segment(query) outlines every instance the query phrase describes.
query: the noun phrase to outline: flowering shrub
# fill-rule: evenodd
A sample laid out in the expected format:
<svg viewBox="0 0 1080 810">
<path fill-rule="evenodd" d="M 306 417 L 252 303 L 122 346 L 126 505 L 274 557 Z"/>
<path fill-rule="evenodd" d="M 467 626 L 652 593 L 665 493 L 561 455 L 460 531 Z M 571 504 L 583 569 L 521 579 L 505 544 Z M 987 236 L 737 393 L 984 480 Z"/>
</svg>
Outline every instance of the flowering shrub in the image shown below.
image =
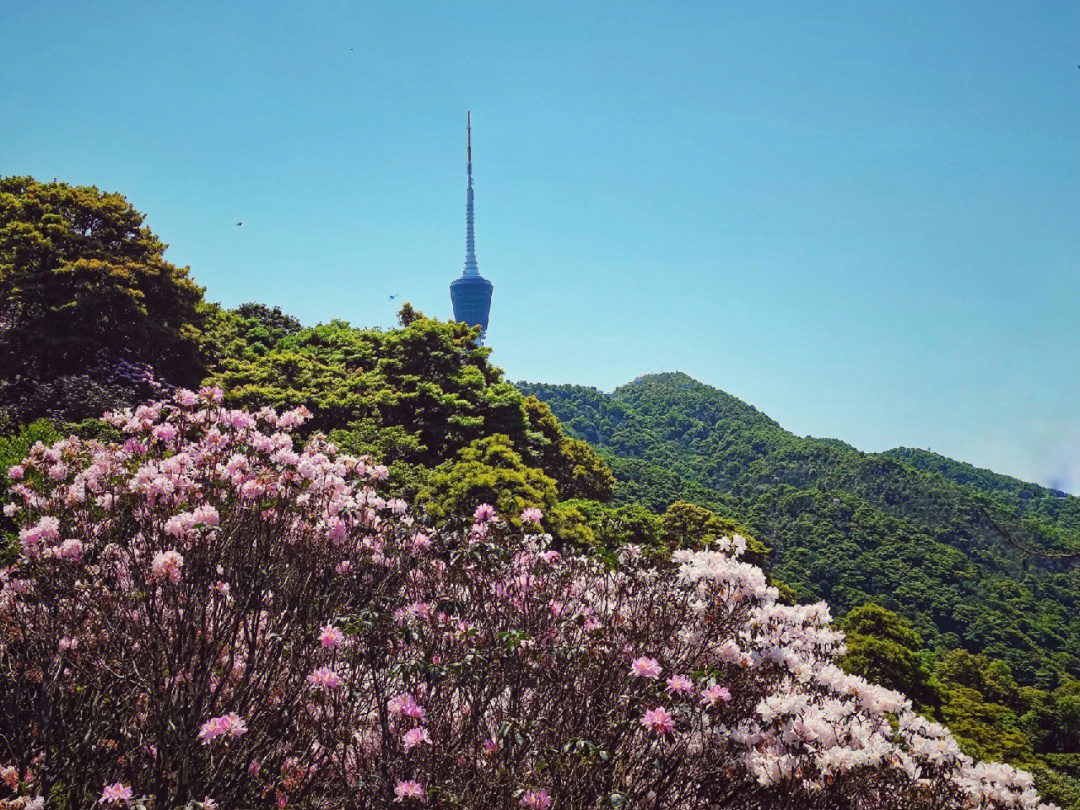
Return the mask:
<svg viewBox="0 0 1080 810">
<path fill-rule="evenodd" d="M 943 729 L 914 714 L 905 697 L 845 674 L 833 663 L 843 645 L 824 605 L 781 606 L 760 570 L 739 560 L 745 544 L 736 536 L 707 551 L 679 551 L 668 569 L 650 567 L 629 547 L 616 568 L 546 549 L 542 515 L 532 509 L 519 517 L 529 534 L 518 536 L 486 505 L 477 509 L 470 530 L 453 535 L 417 525 L 405 503 L 376 493 L 387 472 L 367 459 L 344 456 L 319 437 L 298 449 L 289 435 L 308 416 L 303 409 L 250 413 L 223 408 L 214 389 L 106 417 L 128 437 L 121 447 L 71 439 L 34 447 L 25 462 L 9 470 L 14 500 L 7 510 L 20 522 L 20 557 L 0 578 L 0 807 L 104 807 L 497 808 L 1037 808 L 1030 777 L 1003 765 L 972 764 Z"/>
</svg>

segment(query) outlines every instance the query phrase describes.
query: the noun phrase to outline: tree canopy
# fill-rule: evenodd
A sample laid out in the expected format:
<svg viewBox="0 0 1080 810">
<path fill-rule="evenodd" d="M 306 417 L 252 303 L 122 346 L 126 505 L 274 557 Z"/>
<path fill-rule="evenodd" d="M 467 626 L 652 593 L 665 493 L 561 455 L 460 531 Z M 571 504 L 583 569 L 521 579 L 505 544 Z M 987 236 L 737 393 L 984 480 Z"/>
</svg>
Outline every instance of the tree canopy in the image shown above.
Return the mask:
<svg viewBox="0 0 1080 810">
<path fill-rule="evenodd" d="M 41 183 L 29 177 L 0 177 L 0 403 L 25 421 L 44 414 L 42 410 L 63 397 L 77 403 L 81 388 L 70 379 L 83 376 L 93 363 L 149 362 L 166 381 L 186 385 L 197 384 L 205 369 L 199 346 L 203 321 L 202 290 L 189 278 L 187 268 L 178 268 L 164 259 L 165 246 L 143 223 L 145 218 L 121 194 L 61 183 Z"/>
</svg>

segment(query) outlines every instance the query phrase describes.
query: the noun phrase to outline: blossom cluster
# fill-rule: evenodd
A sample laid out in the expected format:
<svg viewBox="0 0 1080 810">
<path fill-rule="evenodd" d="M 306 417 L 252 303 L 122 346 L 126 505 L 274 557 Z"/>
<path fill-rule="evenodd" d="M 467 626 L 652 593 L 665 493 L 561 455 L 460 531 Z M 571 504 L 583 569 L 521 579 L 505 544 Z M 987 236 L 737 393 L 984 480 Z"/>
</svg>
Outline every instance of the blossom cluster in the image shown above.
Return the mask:
<svg viewBox="0 0 1080 810">
<path fill-rule="evenodd" d="M 539 509 L 526 509 L 519 534 L 487 504 L 478 505 L 465 532 L 422 525 L 403 500 L 379 494 L 387 471 L 369 459 L 344 455 L 320 436 L 298 447 L 292 433 L 309 416 L 305 409 L 245 411 L 226 408 L 217 389 L 177 391 L 171 400 L 106 415 L 124 439 L 114 444 L 68 438 L 50 447 L 38 445 L 9 474 L 13 499 L 4 510 L 20 522 L 19 558 L 0 573 L 0 807 L 41 807 L 47 795 L 67 806 L 377 808 L 459 806 L 488 810 L 596 807 L 701 808 L 1041 808 L 1029 775 L 1004 765 L 973 763 L 946 731 L 916 714 L 905 697 L 842 672 L 835 663 L 844 643 L 824 605 L 784 606 L 759 569 L 740 560 L 746 541 L 727 537 L 712 550 L 676 552 L 669 564 L 648 560 L 628 546 L 616 565 L 551 547 Z"/>
</svg>

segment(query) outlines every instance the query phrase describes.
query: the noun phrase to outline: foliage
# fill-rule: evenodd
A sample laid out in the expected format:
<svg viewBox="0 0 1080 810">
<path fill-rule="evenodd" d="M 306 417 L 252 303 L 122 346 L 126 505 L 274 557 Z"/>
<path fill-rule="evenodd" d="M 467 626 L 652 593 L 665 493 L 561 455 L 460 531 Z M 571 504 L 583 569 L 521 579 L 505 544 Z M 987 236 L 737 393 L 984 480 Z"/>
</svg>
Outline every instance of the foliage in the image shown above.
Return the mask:
<svg viewBox="0 0 1080 810">
<path fill-rule="evenodd" d="M 420 500 L 428 514 L 443 520 L 462 513 L 463 504 L 488 501 L 516 514 L 529 506 L 544 509 L 560 542 L 591 543 L 592 538 L 577 510 L 556 506 L 561 499 L 610 499 L 614 480 L 610 470 L 586 442 L 567 437 L 545 403 L 521 395 L 488 360 L 488 350 L 475 345 L 473 332 L 463 325 L 430 320 L 412 308 L 402 310 L 399 330 L 355 329 L 340 321 L 305 329 L 278 310 L 246 305 L 234 311 L 217 310 L 207 336 L 216 363 L 210 380 L 226 389 L 229 403 L 250 407 L 266 402 L 278 408 L 305 405 L 314 415 L 307 429 L 327 432 L 334 443 L 350 454 L 371 454 L 389 467 L 388 491 Z"/>
<path fill-rule="evenodd" d="M 546 403 L 534 397 L 524 397 L 523 403 L 534 442 L 540 445 L 540 465 L 558 481 L 560 495 L 567 499 L 586 499 L 598 501 L 607 501 L 613 496 L 614 477 L 608 467 L 596 454 L 590 445 L 583 441 L 567 437 Z"/>
<path fill-rule="evenodd" d="M 833 664 L 842 640 L 824 605 L 779 605 L 761 570 L 738 559 L 741 538 L 722 538 L 714 551 L 678 551 L 662 571 L 624 550 L 616 567 L 546 549 L 539 510 L 520 514 L 524 535 L 482 504 L 462 532 L 419 524 L 405 502 L 376 494 L 387 472 L 364 459 L 339 455 L 318 435 L 297 450 L 290 434 L 309 415 L 306 409 L 252 414 L 221 407 L 219 390 L 211 389 L 109 417 L 128 436 L 121 445 L 74 438 L 35 448 L 13 473 L 21 556 L 0 580 L 0 801 L 12 808 L 115 806 L 170 807 L 506 807 L 851 808 L 1039 808 L 1029 775 L 1006 766 L 972 763 L 945 730 L 914 714 L 904 696 L 842 672 Z"/>
<path fill-rule="evenodd" d="M 243 317 L 241 312 L 220 312 L 209 332 L 218 360 L 211 380 L 227 390 L 230 403 L 245 406 L 293 407 L 302 404 L 314 413 L 310 429 L 325 431 L 350 452 L 371 452 L 392 468 L 405 494 L 416 494 L 426 479 L 426 472 L 455 457 L 473 442 L 501 434 L 524 464 L 556 480 L 560 497 L 610 498 L 612 475 L 587 444 L 566 438 L 548 408 L 536 400 L 529 401 L 503 379 L 502 372 L 487 362 L 488 350 L 475 345 L 471 331 L 463 324 L 435 322 L 412 310 L 407 323 L 397 330 L 355 329 L 340 321 L 274 335 L 266 327 L 267 317 Z"/>
<path fill-rule="evenodd" d="M 908 466 L 941 476 L 979 494 L 996 505 L 1004 512 L 1018 515 L 1043 532 L 1053 536 L 1062 530 L 1074 535 L 1080 532 L 1080 500 L 1060 490 L 1046 488 L 951 459 L 929 451 L 909 448 L 896 448 L 881 455 L 903 462 Z"/>
<path fill-rule="evenodd" d="M 747 527 L 752 535 L 771 547 L 770 574 L 790 585 L 801 599 L 825 598 L 841 613 L 873 601 L 908 618 L 933 651 L 942 653 L 959 646 L 1005 661 L 1019 682 L 1052 689 L 1065 673 L 1080 674 L 1080 576 L 1068 562 L 1028 558 L 1002 538 L 982 510 L 989 509 L 1028 546 L 1055 549 L 1070 548 L 1073 510 L 1080 508 L 1080 499 L 1059 497 L 1043 489 L 1042 506 L 1024 511 L 985 490 L 889 457 L 863 454 L 838 441 L 796 437 L 750 406 L 679 373 L 643 377 L 609 395 L 584 387 L 521 384 L 522 391 L 545 400 L 570 434 L 592 442 L 616 475 L 615 500 L 620 503 L 638 502 L 660 511 L 679 498 L 703 505 Z"/>
<path fill-rule="evenodd" d="M 719 517 L 713 511 L 697 505 L 678 500 L 669 505 L 661 516 L 659 522 L 659 541 L 662 546 L 669 549 L 690 548 L 711 548 L 720 539 L 734 533 L 745 532 L 744 528 L 734 521 Z M 746 559 L 755 564 L 760 564 L 769 550 L 754 538 L 748 538 Z"/>
<path fill-rule="evenodd" d="M 1075 808 L 1073 778 L 1046 757 L 1080 755 L 1080 717 L 1073 715 L 1068 686 L 1080 670 L 1080 574 L 1066 562 L 1028 558 L 1002 538 L 983 510 L 1029 546 L 1051 550 L 1069 549 L 1080 526 L 1080 500 L 921 451 L 897 450 L 879 456 L 863 454 L 838 441 L 795 437 L 752 407 L 679 373 L 643 377 L 609 395 L 590 388 L 520 383 L 522 390 L 548 402 L 568 433 L 593 442 L 616 476 L 614 511 L 639 502 L 661 510 L 682 496 L 738 522 L 774 549 L 769 558 L 770 576 L 791 586 L 799 600 L 825 598 L 843 613 L 849 635 L 844 667 L 910 694 L 922 710 L 949 724 L 967 752 L 1035 767 L 1041 786 L 1064 805 Z"/>
<path fill-rule="evenodd" d="M 1080 753 L 1057 753 L 1064 751 L 1080 752 L 1080 682 L 1067 676 L 1054 692 L 1018 686 L 1006 663 L 957 648 L 938 659 L 932 672 L 927 671 L 928 651 L 923 648 L 921 638 L 906 621 L 885 608 L 872 604 L 853 609 L 840 623 L 846 634 L 847 652 L 840 661 L 845 670 L 911 695 L 918 694 L 917 704 L 920 712 L 947 724 L 963 751 L 977 758 L 1002 761 L 1032 769 L 1041 793 L 1065 808 L 1080 808 Z"/>
<path fill-rule="evenodd" d="M 165 245 L 143 224 L 144 216 L 119 194 L 59 183 L 40 183 L 29 177 L 0 177 L 0 404 L 20 423 L 45 415 L 45 408 L 63 399 L 67 408 L 77 408 L 80 395 L 91 389 L 86 405 L 76 419 L 100 416 L 100 402 L 117 392 L 99 392 L 87 367 L 97 353 L 139 364 L 151 363 L 168 382 L 191 385 L 199 380 L 205 367 L 198 346 L 203 322 L 202 290 L 189 278 L 187 268 L 178 268 L 163 259 Z"/>
<path fill-rule="evenodd" d="M 241 318 L 249 321 L 256 319 L 265 330 L 268 340 L 275 343 L 285 336 L 298 333 L 303 328 L 299 320 L 283 312 L 279 306 L 269 307 L 260 303 L 248 302 L 237 307 L 236 314 Z"/>
<path fill-rule="evenodd" d="M 419 496 L 418 503 L 434 521 L 444 524 L 465 518 L 478 503 L 492 503 L 502 514 L 517 514 L 529 507 L 537 507 L 549 512 L 555 507 L 557 500 L 555 481 L 536 468 L 527 467 L 506 436 L 497 434 L 473 442 L 458 453 L 458 458 L 437 467 Z"/>
<path fill-rule="evenodd" d="M 922 639 L 910 624 L 893 612 L 874 604 L 868 604 L 850 610 L 839 624 L 845 633 L 847 650 L 840 663 L 845 671 L 860 675 L 885 687 L 905 692 L 922 710 L 937 704 L 937 695 L 929 666 L 921 659 Z"/>
</svg>

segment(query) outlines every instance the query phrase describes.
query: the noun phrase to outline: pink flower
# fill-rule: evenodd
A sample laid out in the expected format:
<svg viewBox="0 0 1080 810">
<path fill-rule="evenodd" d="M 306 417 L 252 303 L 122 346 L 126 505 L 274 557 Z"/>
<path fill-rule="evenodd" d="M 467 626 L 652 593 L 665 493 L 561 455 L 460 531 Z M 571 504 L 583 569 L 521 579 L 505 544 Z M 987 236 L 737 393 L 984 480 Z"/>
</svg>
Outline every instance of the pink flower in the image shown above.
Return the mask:
<svg viewBox="0 0 1080 810">
<path fill-rule="evenodd" d="M 674 724 L 672 716 L 667 710 L 662 707 L 657 707 L 644 713 L 640 721 L 642 725 L 658 736 L 663 736 L 671 733 L 674 729 Z"/>
<path fill-rule="evenodd" d="M 228 714 L 208 720 L 202 725 L 198 737 L 205 746 L 219 736 L 240 737 L 248 731 L 245 721 L 235 713 Z"/>
<path fill-rule="evenodd" d="M 133 796 L 131 788 L 118 782 L 113 784 L 105 786 L 98 802 L 102 804 L 121 803 L 125 805 L 129 804 Z"/>
<path fill-rule="evenodd" d="M 333 649 L 341 645 L 344 639 L 343 633 L 338 628 L 328 625 L 321 628 L 319 636 L 319 642 L 323 648 Z"/>
<path fill-rule="evenodd" d="M 24 555 L 29 558 L 36 558 L 40 556 L 41 552 L 41 539 L 40 532 L 35 528 L 24 528 L 20 530 L 21 549 Z"/>
<path fill-rule="evenodd" d="M 417 720 L 423 721 L 426 715 L 425 709 L 417 703 L 412 694 L 405 693 L 394 697 L 389 700 L 387 706 L 388 713 L 393 717 L 406 717 Z"/>
<path fill-rule="evenodd" d="M 66 539 L 58 551 L 58 556 L 62 558 L 76 563 L 81 561 L 84 550 L 83 543 L 77 539 Z"/>
<path fill-rule="evenodd" d="M 248 480 L 243 483 L 240 488 L 240 496 L 242 500 L 254 500 L 260 498 L 265 492 L 266 488 L 264 482 L 257 480 Z"/>
<path fill-rule="evenodd" d="M 419 783 L 413 780 L 398 781 L 395 787 L 395 802 L 402 802 L 407 799 L 415 799 L 421 802 L 425 802 L 425 794 L 424 787 Z"/>
<path fill-rule="evenodd" d="M 482 744 L 482 752 L 484 756 L 489 757 L 495 754 L 500 749 L 500 744 L 498 740 L 494 738 L 489 738 Z"/>
<path fill-rule="evenodd" d="M 180 581 L 181 569 L 184 563 L 183 556 L 173 549 L 158 553 L 154 558 L 151 565 L 153 576 L 157 579 L 168 579 L 173 585 Z"/>
<path fill-rule="evenodd" d="M 543 512 L 538 508 L 530 507 L 522 511 L 521 518 L 523 524 L 532 524 L 537 525 L 541 523 Z"/>
<path fill-rule="evenodd" d="M 53 541 L 59 538 L 59 519 L 54 516 L 45 516 L 40 519 L 35 527 L 44 541 Z"/>
<path fill-rule="evenodd" d="M 492 521 L 495 518 L 496 514 L 494 507 L 486 503 L 478 506 L 474 513 L 474 520 L 478 523 L 483 523 Z"/>
<path fill-rule="evenodd" d="M 284 430 L 290 428 L 298 426 L 302 424 L 312 417 L 311 413 L 304 405 L 300 405 L 284 413 L 278 418 L 278 427 Z"/>
<path fill-rule="evenodd" d="M 405 733 L 402 737 L 402 743 L 405 751 L 408 752 L 414 747 L 422 744 L 431 745 L 432 741 L 426 728 L 422 727 L 416 727 Z"/>
<path fill-rule="evenodd" d="M 325 692 L 338 689 L 341 684 L 341 679 L 334 670 L 329 667 L 320 667 L 312 672 L 307 679 L 311 685 Z"/>
<path fill-rule="evenodd" d="M 717 684 L 702 690 L 701 695 L 702 704 L 708 707 L 713 707 L 720 703 L 725 703 L 730 702 L 732 696 L 727 688 Z"/>
<path fill-rule="evenodd" d="M 552 805 L 552 800 L 546 790 L 529 791 L 523 794 L 519 802 L 520 805 L 531 810 L 547 810 Z"/>
<path fill-rule="evenodd" d="M 561 554 L 556 550 L 549 550 L 542 553 L 541 556 L 547 563 L 552 564 L 561 559 Z"/>
<path fill-rule="evenodd" d="M 215 526 L 219 524 L 220 517 L 217 509 L 211 505 L 205 504 L 194 510 L 192 514 L 195 524 L 204 524 L 208 526 Z"/>
<path fill-rule="evenodd" d="M 347 574 L 351 570 L 352 566 L 350 560 L 344 560 L 335 565 L 335 571 L 339 576 L 343 576 Z"/>
<path fill-rule="evenodd" d="M 206 400 L 213 403 L 220 403 L 223 399 L 224 395 L 222 389 L 216 386 L 203 386 L 199 392 L 200 396 Z"/>
<path fill-rule="evenodd" d="M 172 424 L 164 423 L 155 427 L 152 432 L 152 435 L 157 439 L 164 442 L 171 442 L 177 435 L 177 430 Z"/>
<path fill-rule="evenodd" d="M 21 480 L 24 476 L 24 468 L 20 465 L 13 465 L 7 469 L 7 475 L 10 480 Z"/>
<path fill-rule="evenodd" d="M 632 662 L 630 673 L 632 677 L 645 678 L 655 680 L 659 678 L 662 671 L 662 667 L 655 659 L 647 657 L 639 657 Z"/>
<path fill-rule="evenodd" d="M 0 782 L 3 782 L 12 792 L 17 791 L 18 787 L 18 769 L 9 765 L 0 767 Z"/>
<path fill-rule="evenodd" d="M 694 689 L 693 683 L 686 677 L 681 675 L 673 675 L 667 679 L 665 691 L 671 695 L 683 695 L 692 693 Z"/>
<path fill-rule="evenodd" d="M 192 516 L 188 513 L 182 513 L 182 514 L 171 516 L 166 522 L 164 526 L 164 532 L 171 536 L 178 537 L 182 537 L 189 532 L 193 524 Z"/>
<path fill-rule="evenodd" d="M 336 545 L 340 545 L 344 540 L 347 535 L 347 525 L 340 517 L 333 517 L 327 523 L 327 537 Z"/>
<path fill-rule="evenodd" d="M 230 590 L 230 586 L 227 582 L 219 581 L 214 584 L 214 588 L 221 596 L 226 597 L 229 595 Z"/>
</svg>

